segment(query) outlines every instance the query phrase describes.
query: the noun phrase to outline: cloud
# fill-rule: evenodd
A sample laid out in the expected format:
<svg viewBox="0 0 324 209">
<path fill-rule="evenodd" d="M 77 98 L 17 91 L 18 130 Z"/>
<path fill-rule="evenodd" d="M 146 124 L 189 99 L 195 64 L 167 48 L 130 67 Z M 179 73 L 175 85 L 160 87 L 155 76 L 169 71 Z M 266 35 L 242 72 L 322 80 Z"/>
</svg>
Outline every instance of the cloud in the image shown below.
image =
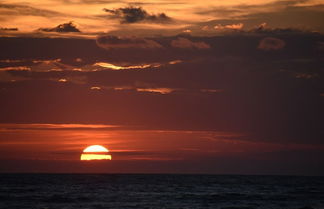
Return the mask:
<svg viewBox="0 0 324 209">
<path fill-rule="evenodd" d="M 11 66 L 13 67 L 8 67 L 0 68 L 0 71 L 30 71 L 31 69 L 30 67 L 24 66 Z"/>
<path fill-rule="evenodd" d="M 36 16 L 49 17 L 53 17 L 61 14 L 61 13 L 49 10 L 44 9 L 40 9 L 33 7 L 25 5 L 15 4 L 6 4 L 0 3 L 0 7 L 1 15 L 14 16 L 12 15 L 18 16 L 16 15 L 23 16 L 25 15 L 30 16 Z"/>
<path fill-rule="evenodd" d="M 58 130 L 73 129 L 71 130 L 78 129 L 107 129 L 120 128 L 120 126 L 115 125 L 95 124 L 29 124 L 31 123 L 23 124 L 13 124 L 7 123 L 9 124 L 1 124 L 1 126 L 0 127 L 5 129 L 8 130 L 51 130 L 53 129 Z"/>
<path fill-rule="evenodd" d="M 285 41 L 282 40 L 277 38 L 271 37 L 264 37 L 260 42 L 258 46 L 258 49 L 265 50 L 263 51 L 268 51 L 279 50 L 285 47 L 286 44 Z"/>
<path fill-rule="evenodd" d="M 237 24 L 237 22 L 244 24 L 244 29 L 256 29 L 256 26 L 261 26 L 260 29 L 264 29 L 264 25 L 261 24 L 266 22 L 268 27 L 279 28 L 290 28 L 305 29 L 324 32 L 324 26 L 321 21 L 324 17 L 324 4 L 311 5 L 303 4 L 307 1 L 274 1 L 266 4 L 251 4 L 247 5 L 245 4 L 234 5 L 230 7 L 216 7 L 198 11 L 197 13 L 201 15 L 210 15 L 212 19 L 205 22 L 198 23 L 200 28 L 204 27 L 204 29 L 212 28 L 216 25 L 222 28 L 222 26 Z"/>
<path fill-rule="evenodd" d="M 140 69 L 143 69 L 156 67 L 160 67 L 160 64 L 148 64 L 136 65 L 124 66 L 120 66 L 110 63 L 103 62 L 100 62 L 96 63 L 92 66 L 100 66 L 100 67 L 112 70 L 123 70 L 138 69 L 136 70 Z"/>
<path fill-rule="evenodd" d="M 159 24 L 165 23 L 169 23 L 172 19 L 164 13 L 154 14 L 150 14 L 145 10 L 141 7 L 138 7 L 130 6 L 128 7 L 121 8 L 115 9 L 110 9 L 104 8 L 103 10 L 111 15 L 112 17 L 117 18 L 121 20 L 121 23 L 129 24 L 131 23 L 144 22 L 161 23 Z"/>
<path fill-rule="evenodd" d="M 116 124 L 133 126 L 137 130 L 125 133 L 131 135 L 138 133 L 141 128 L 160 130 L 187 130 L 189 136 L 193 137 L 193 132 L 216 131 L 232 133 L 233 137 L 226 137 L 229 149 L 225 149 L 216 142 L 219 137 L 205 136 L 201 141 L 205 140 L 209 142 L 201 152 L 207 155 L 210 150 L 224 152 L 239 152 L 247 148 L 260 151 L 261 155 L 257 154 L 244 160 L 243 166 L 238 161 L 233 167 L 248 167 L 251 163 L 251 159 L 261 159 L 257 165 L 263 165 L 262 162 L 272 149 L 262 149 L 264 141 L 277 144 L 275 150 L 295 149 L 306 144 L 323 149 L 324 129 L 324 87 L 323 60 L 324 40 L 323 34 L 294 30 L 290 28 L 279 29 L 270 21 L 267 27 L 259 24 L 268 21 L 263 15 L 256 20 L 248 19 L 248 24 L 239 18 L 228 22 L 212 22 L 208 25 L 211 31 L 218 32 L 213 27 L 218 24 L 227 29 L 224 34 L 197 36 L 194 29 L 187 27 L 192 31 L 191 35 L 126 37 L 102 36 L 91 40 L 72 38 L 67 39 L 59 38 L 0 37 L 0 45 L 2 49 L 0 53 L 0 102 L 0 123 L 40 123 L 53 124 L 40 127 L 35 132 L 47 129 L 56 134 L 52 141 L 58 140 L 57 129 L 72 130 L 71 143 L 76 138 L 92 136 L 102 129 L 112 129 L 103 127 L 58 126 L 54 124 Z M 314 171 L 319 165 L 315 158 L 324 159 L 310 150 L 308 154 L 300 155 L 296 153 L 295 168 L 309 156 L 308 162 L 314 162 Z M 281 159 L 288 159 L 280 166 L 289 170 L 285 165 L 290 163 L 289 155 L 272 153 L 270 158 Z M 162 141 L 161 146 L 171 144 L 165 142 L 171 135 L 162 136 L 148 134 L 148 138 Z M 124 146 L 124 134 L 119 136 L 101 135 L 102 140 L 118 139 L 120 144 Z M 130 25 L 125 23 L 116 27 L 129 28 L 130 33 L 138 25 L 149 28 L 154 26 L 143 24 Z M 186 149 L 194 156 L 196 152 L 189 149 L 196 148 L 196 144 L 188 142 L 179 148 Z M 1 136 L 6 137 L 23 130 L 7 129 L 8 133 Z M 245 146 L 237 145 L 237 138 L 250 142 Z M 212 168 L 217 160 L 211 160 L 206 168 Z M 134 142 L 127 144 L 137 144 L 140 137 L 134 136 Z M 244 30 L 231 30 L 240 27 L 239 23 L 244 24 Z M 161 67 L 153 68 L 151 63 L 161 63 Z M 207 161 L 197 157 L 197 165 Z M 2 27 L 17 26 L 13 23 L 9 22 Z M 88 135 L 81 132 L 84 128 L 92 133 Z M 52 33 L 40 33 L 50 37 Z M 170 26 L 153 25 L 157 28 Z M 148 155 L 138 156 L 134 157 L 151 157 Z M 175 141 L 179 141 L 179 137 L 174 137 Z M 283 17 L 283 21 L 291 21 Z M 226 162 L 221 165 L 226 168 Z M 249 29 L 258 25 L 256 29 Z"/>
<path fill-rule="evenodd" d="M 238 24 L 233 24 L 223 25 L 219 24 L 215 26 L 214 25 L 214 29 L 219 30 L 229 29 L 236 30 L 241 30 L 244 26 L 244 24 L 242 23 L 236 23 Z M 207 28 L 205 27 L 204 29 L 208 29 L 208 26 Z"/>
<path fill-rule="evenodd" d="M 0 28 L 0 31 L 18 31 L 18 28 Z"/>
<path fill-rule="evenodd" d="M 166 88 L 137 88 L 136 90 L 139 92 L 149 92 L 153 93 L 166 94 L 172 93 L 172 92 L 177 90 L 178 89 Z"/>
<path fill-rule="evenodd" d="M 31 71 L 21 70 L 4 70 L 7 77 L 0 85 L 0 99 L 8 102 L 1 104 L 1 122 L 36 122 L 97 123 L 130 124 L 159 129 L 161 128 L 228 131 L 248 133 L 246 140 L 297 141 L 301 143 L 322 143 L 323 133 L 323 113 L 322 109 L 323 93 L 322 53 L 319 53 L 318 48 L 324 41 L 323 35 L 316 33 L 310 33 L 291 30 L 284 33 L 273 30 L 263 29 L 261 33 L 250 31 L 210 37 L 182 36 L 139 38 L 125 38 L 109 36 L 98 37 L 98 41 L 73 39 L 0 38 L 0 44 L 6 49 L 0 53 L 1 67 L 29 67 Z M 191 50 L 201 46 L 200 41 L 211 47 L 207 50 Z M 145 66 L 152 63 L 163 64 L 157 68 Z M 18 105 L 25 102 L 29 114 Z M 93 109 L 97 110 L 87 115 L 80 115 L 79 112 L 88 112 Z M 172 42 L 177 44 L 187 48 L 174 48 Z M 285 42 L 284 53 L 277 49 L 282 46 Z M 101 87 L 99 91 L 91 90 L 91 87 Z M 269 48 L 274 53 L 262 53 Z M 30 61 L 31 57 L 44 60 Z M 126 69 L 114 71 L 109 68 Z M 140 66 L 141 70 L 131 69 Z M 72 70 L 79 67 L 80 71 Z M 58 82 L 63 78 L 65 82 Z M 81 59 L 80 63 L 74 60 Z M 23 98 L 36 98 L 27 100 Z M 263 48 L 257 48 L 261 44 Z"/>
<path fill-rule="evenodd" d="M 68 80 L 64 78 L 62 78 L 57 81 L 59 82 L 67 82 Z"/>
<path fill-rule="evenodd" d="M 28 79 L 29 78 L 17 76 L 13 75 L 7 71 L 4 71 L 0 69 L 0 82 L 15 82 Z"/>
<path fill-rule="evenodd" d="M 259 24 L 259 25 L 251 30 L 251 31 L 256 32 L 265 31 L 267 26 L 267 23 L 266 22 Z"/>
<path fill-rule="evenodd" d="M 81 32 L 73 22 L 67 22 L 69 23 L 64 23 L 57 26 L 53 28 L 42 28 L 38 29 L 39 31 L 50 32 L 63 32 L 61 33 L 68 32 Z"/>
<path fill-rule="evenodd" d="M 299 35 L 315 33 L 314 34 L 317 32 L 312 32 L 307 30 L 289 27 L 287 28 L 274 28 L 268 27 L 268 24 L 264 22 L 256 26 L 249 30 L 241 31 L 242 32 L 248 33 L 251 34 L 261 34 L 270 36 L 271 35 L 277 36 L 278 35 L 295 35 L 293 36 Z"/>
<path fill-rule="evenodd" d="M 171 41 L 171 46 L 177 48 L 184 48 L 182 49 L 188 48 L 205 49 L 209 49 L 211 48 L 210 45 L 209 45 L 204 42 L 194 42 L 186 38 L 180 37 L 178 39 L 174 40 Z"/>
<path fill-rule="evenodd" d="M 133 37 L 128 38 L 126 37 L 106 36 L 101 36 L 97 38 L 97 42 L 98 46 L 107 49 L 120 49 L 135 48 L 148 49 L 163 48 L 163 46 L 155 41 L 150 39 Z"/>
<path fill-rule="evenodd" d="M 108 4 L 121 3 L 121 2 L 125 3 L 124 1 L 108 0 L 61 0 L 65 2 L 63 3 L 72 4 L 91 4 L 89 5 L 94 4 Z"/>
<path fill-rule="evenodd" d="M 0 21 L 5 19 L 3 27 L 8 27 L 9 19 L 12 18 L 11 24 L 15 24 L 21 31 L 31 31 L 34 27 L 39 28 L 43 26 L 49 26 L 48 22 L 52 22 L 69 18 L 82 23 L 82 31 L 96 32 L 109 31 L 118 31 L 119 35 L 131 34 L 154 35 L 152 34 L 174 35 L 179 33 L 185 29 L 192 31 L 192 34 L 207 34 L 200 28 L 207 24 L 212 29 L 215 25 L 219 27 L 240 28 L 241 26 L 236 24 L 244 24 L 244 28 L 250 29 L 263 22 L 267 22 L 272 27 L 300 27 L 323 31 L 323 25 L 320 20 L 323 19 L 323 5 L 309 6 L 312 3 L 302 3 L 298 1 L 276 1 L 264 4 L 261 1 L 248 4 L 238 4 L 233 1 L 225 3 L 219 2 L 213 2 L 209 5 L 201 5 L 197 2 L 192 1 L 186 2 L 154 2 L 135 2 L 131 3 L 138 6 L 127 6 L 127 2 L 105 1 L 74 1 L 62 1 L 56 6 L 53 1 L 44 5 L 36 4 L 36 2 L 13 4 L 1 4 L 0 13 Z M 165 23 L 169 20 L 174 20 L 175 24 L 162 25 L 136 24 L 129 27 L 130 24 L 125 24 L 115 25 L 119 20 L 123 23 Z M 79 11 L 78 15 L 65 13 L 70 10 L 77 6 Z M 101 10 L 101 14 L 94 14 L 98 7 L 102 9 L 106 7 L 105 12 Z M 213 30 L 213 33 L 218 33 L 222 31 Z M 190 16 L 188 13 L 199 13 Z M 108 17 L 110 21 L 103 20 L 103 19 Z M 120 6 L 120 3 L 125 3 L 125 6 Z M 48 34 L 45 36 L 53 36 L 54 34 Z M 184 4 L 187 9 L 182 9 Z M 169 10 L 164 10 L 166 5 Z M 24 24 L 24 18 L 28 19 Z M 138 5 L 148 5 L 141 7 Z M 107 24 L 102 24 L 102 20 Z M 65 34 L 55 34 L 63 36 Z M 196 30 L 199 26 L 200 31 Z M 154 6 L 154 10 L 150 9 Z"/>
</svg>

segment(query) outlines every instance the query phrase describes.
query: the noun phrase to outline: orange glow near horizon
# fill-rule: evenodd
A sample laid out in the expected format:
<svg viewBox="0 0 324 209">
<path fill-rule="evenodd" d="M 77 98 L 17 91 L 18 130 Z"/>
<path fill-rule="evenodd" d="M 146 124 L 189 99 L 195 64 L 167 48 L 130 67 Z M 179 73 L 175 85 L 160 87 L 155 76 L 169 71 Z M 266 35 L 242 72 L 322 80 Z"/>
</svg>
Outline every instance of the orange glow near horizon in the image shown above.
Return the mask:
<svg viewBox="0 0 324 209">
<path fill-rule="evenodd" d="M 112 159 L 111 155 L 103 154 L 82 154 L 80 159 L 81 161 L 96 160 L 112 160 Z"/>
<path fill-rule="evenodd" d="M 108 154 L 109 150 L 106 148 L 100 145 L 93 145 L 88 147 L 83 150 L 83 153 L 80 158 L 81 161 L 88 160 L 110 160 L 112 159 L 111 155 Z"/>
<path fill-rule="evenodd" d="M 97 172 L 116 173 L 131 172 L 174 172 L 173 167 L 186 165 L 200 166 L 204 161 L 213 167 L 215 160 L 220 163 L 224 158 L 235 159 L 245 159 L 250 156 L 258 156 L 262 153 L 278 153 L 284 150 L 294 153 L 298 151 L 309 152 L 323 151 L 324 147 L 320 145 L 310 145 L 291 143 L 284 144 L 277 142 L 250 140 L 246 139 L 243 133 L 209 131 L 177 130 L 161 130 L 139 129 L 129 126 L 123 126 L 96 124 L 0 124 L 0 153 L 1 171 L 20 172 L 78 172 L 82 173 Z M 95 146 L 88 145 L 103 145 L 104 148 Z M 185 167 L 190 170 L 193 167 Z"/>
</svg>

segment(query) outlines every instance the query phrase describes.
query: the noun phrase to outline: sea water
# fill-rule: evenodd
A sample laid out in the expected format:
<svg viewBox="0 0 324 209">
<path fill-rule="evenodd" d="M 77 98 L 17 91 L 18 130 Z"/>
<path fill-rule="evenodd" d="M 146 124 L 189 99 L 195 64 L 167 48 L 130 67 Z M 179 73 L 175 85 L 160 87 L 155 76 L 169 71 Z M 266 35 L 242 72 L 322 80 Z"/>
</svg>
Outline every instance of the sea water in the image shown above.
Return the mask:
<svg viewBox="0 0 324 209">
<path fill-rule="evenodd" d="M 150 208 L 154 209 L 166 208 L 179 209 L 204 208 L 229 209 L 324 209 L 324 177 L 272 176 L 208 175 L 134 174 L 0 174 L 0 208 L 35 209 L 72 209 L 89 208 L 94 209 L 113 208 Z"/>
</svg>

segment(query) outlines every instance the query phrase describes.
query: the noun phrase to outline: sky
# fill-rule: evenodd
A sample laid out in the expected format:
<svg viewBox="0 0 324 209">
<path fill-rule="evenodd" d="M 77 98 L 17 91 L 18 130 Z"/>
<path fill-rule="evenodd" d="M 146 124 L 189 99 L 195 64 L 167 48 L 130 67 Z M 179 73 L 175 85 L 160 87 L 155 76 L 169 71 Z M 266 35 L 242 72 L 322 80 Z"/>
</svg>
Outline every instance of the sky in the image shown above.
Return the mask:
<svg viewBox="0 0 324 209">
<path fill-rule="evenodd" d="M 257 0 L 253 1 L 241 0 L 203 2 L 195 0 L 182 1 L 178 0 L 121 1 L 105 0 L 2 0 L 0 4 L 0 150 L 0 172 L 94 173 L 204 173 L 213 174 L 324 175 L 324 63 L 324 0 L 293 0 L 287 1 Z M 80 162 L 81 151 L 88 146 L 101 144 L 109 149 L 112 157 L 111 161 Z"/>
</svg>

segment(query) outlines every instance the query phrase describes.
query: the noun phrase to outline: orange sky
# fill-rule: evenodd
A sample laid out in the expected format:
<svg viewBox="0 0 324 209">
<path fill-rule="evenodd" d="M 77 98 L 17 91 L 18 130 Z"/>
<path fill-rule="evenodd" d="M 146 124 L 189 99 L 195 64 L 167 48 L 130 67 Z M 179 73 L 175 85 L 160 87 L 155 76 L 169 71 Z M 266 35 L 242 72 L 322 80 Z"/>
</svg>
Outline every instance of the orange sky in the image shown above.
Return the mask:
<svg viewBox="0 0 324 209">
<path fill-rule="evenodd" d="M 106 0 L 99 1 L 77 0 L 47 0 L 43 1 L 31 0 L 24 1 L 14 0 L 3 0 L 0 4 L 0 27 L 5 28 L 18 28 L 20 33 L 33 33 L 40 28 L 52 28 L 60 24 L 73 21 L 83 33 L 81 34 L 73 34 L 89 38 L 94 38 L 99 33 L 113 33 L 125 35 L 140 35 L 175 34 L 185 31 L 190 31 L 196 34 L 206 34 L 207 28 L 211 34 L 219 32 L 219 26 L 234 25 L 240 24 L 245 28 L 255 27 L 260 24 L 266 23 L 271 27 L 291 27 L 312 28 L 323 31 L 320 17 L 316 14 L 322 11 L 323 0 L 291 1 L 259 0 L 252 1 L 242 0 L 220 1 L 213 1 L 203 2 L 195 0 L 183 1 L 178 0 L 172 1 L 167 0 L 145 1 L 138 1 L 126 0 L 117 2 Z M 111 17 L 102 9 L 114 9 L 123 8 L 130 6 L 141 7 L 150 14 L 158 14 L 163 12 L 174 21 L 170 24 L 157 24 L 150 22 L 137 22 L 134 24 L 120 24 L 120 19 Z M 277 14 L 282 18 L 268 18 L 272 14 Z M 308 18 L 309 14 L 313 16 L 311 19 Z M 46 34 L 50 36 L 55 36 L 55 34 Z"/>
</svg>

